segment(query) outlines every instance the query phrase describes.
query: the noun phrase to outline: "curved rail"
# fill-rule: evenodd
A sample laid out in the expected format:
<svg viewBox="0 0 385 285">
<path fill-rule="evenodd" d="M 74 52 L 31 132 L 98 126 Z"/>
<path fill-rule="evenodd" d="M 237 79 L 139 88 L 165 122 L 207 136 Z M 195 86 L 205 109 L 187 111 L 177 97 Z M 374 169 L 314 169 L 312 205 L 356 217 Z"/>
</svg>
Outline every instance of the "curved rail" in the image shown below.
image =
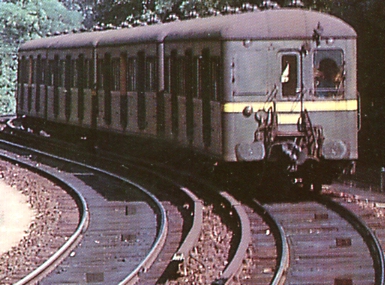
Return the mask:
<svg viewBox="0 0 385 285">
<path fill-rule="evenodd" d="M 124 279 L 118 285 L 133 284 L 139 281 L 140 273 L 146 272 L 153 263 L 160 252 L 166 240 L 168 228 L 168 223 L 166 213 L 166 211 L 163 206 L 158 199 L 150 193 L 145 189 L 134 183 L 128 182 L 137 187 L 146 193 L 155 203 L 160 211 L 161 219 L 159 223 L 159 230 L 160 234 L 155 241 L 150 251 L 142 262 Z M 127 182 L 129 181 L 121 177 L 119 178 Z M 116 175 L 112 176 L 120 177 Z"/>
<path fill-rule="evenodd" d="M 80 241 L 88 226 L 89 218 L 89 213 L 87 204 L 84 198 L 74 185 L 72 185 L 57 175 L 50 171 L 35 167 L 30 163 L 15 159 L 11 157 L 4 154 L 0 154 L 0 156 L 2 159 L 17 163 L 29 169 L 33 169 L 37 172 L 58 182 L 63 185 L 65 185 L 67 190 L 70 190 L 72 196 L 75 200 L 80 208 L 81 218 L 76 230 L 72 236 L 61 246 L 59 250 L 52 255 L 52 256 L 36 269 L 22 279 L 15 283 L 15 285 L 20 285 L 27 284 L 37 279 L 40 275 L 49 270 L 65 255 L 76 246 L 79 241 Z"/>
<path fill-rule="evenodd" d="M 236 274 L 241 270 L 243 264 L 243 260 L 246 255 L 247 248 L 248 248 L 251 241 L 250 222 L 246 213 L 241 204 L 229 195 L 229 194 L 222 192 L 222 197 L 228 202 L 225 202 L 236 214 L 238 220 L 240 232 L 240 239 L 235 252 L 229 263 L 223 272 L 220 279 L 215 280 L 212 284 L 231 284 L 231 281 Z M 184 242 L 174 255 L 171 261 L 179 264 L 176 268 L 178 272 L 183 274 L 185 267 L 185 258 L 193 248 L 199 237 L 202 220 L 202 206 L 201 202 L 193 198 L 194 204 L 194 219 L 193 228 L 191 228 Z M 141 264 L 124 280 L 119 284 L 133 284 L 139 280 L 139 274 L 146 271 L 148 267 L 146 262 Z M 186 192 L 184 187 L 179 186 L 181 190 Z M 164 243 L 165 239 L 159 242 Z M 217 194 L 218 190 L 214 189 L 214 190 Z M 146 170 L 152 172 L 152 171 L 146 168 Z M 158 172 L 156 175 L 160 176 Z M 144 168 L 139 166 L 138 166 L 140 168 Z M 188 193 L 185 194 L 189 195 L 191 197 Z"/>
<path fill-rule="evenodd" d="M 118 284 L 135 284 L 139 279 L 139 273 L 146 272 L 153 263 L 164 245 L 167 235 L 168 224 L 167 219 L 166 211 L 160 201 L 146 189 L 139 185 L 125 178 L 110 172 L 75 161 L 53 155 L 37 150 L 26 147 L 22 148 L 51 158 L 67 162 L 91 169 L 94 171 L 102 173 L 123 181 L 139 189 L 146 194 L 155 207 L 152 208 L 158 209 L 160 218 L 158 221 L 158 232 L 160 233 L 154 242 L 151 249 L 147 255 L 139 265 L 125 278 Z M 27 284 L 32 278 L 37 278 L 38 275 L 52 267 L 61 255 L 56 253 L 51 257 L 45 263 L 21 280 L 19 282 L 23 281 L 23 283 L 17 283 L 17 285 Z M 37 169 L 33 164 L 32 162 L 26 162 L 20 161 L 4 154 L 0 154 L 0 156 L 6 159 L 17 162 L 26 166 L 26 167 L 36 169 L 41 173 L 50 175 L 48 170 Z M 89 219 L 88 207 L 85 207 L 87 214 L 87 218 L 84 222 L 84 226 L 80 231 L 81 234 L 86 230 Z M 63 253 L 70 248 L 74 241 L 72 238 L 62 247 L 66 248 L 59 252 Z M 0 142 L 20 148 L 20 145 L 1 140 Z M 50 176 L 56 178 L 59 182 L 67 184 L 66 182 L 55 175 Z M 75 238 L 75 241 L 80 238 L 80 234 Z M 71 239 L 72 243 L 68 244 Z M 84 198 L 81 199 L 85 202 Z"/>
<path fill-rule="evenodd" d="M 253 201 L 257 207 L 258 212 L 265 221 L 271 228 L 274 235 L 276 239 L 277 244 L 278 256 L 277 266 L 278 268 L 275 273 L 274 277 L 270 285 L 282 285 L 286 282 L 286 277 L 290 262 L 290 257 L 289 244 L 285 233 L 283 228 L 280 224 L 268 210 L 255 199 Z"/>
<path fill-rule="evenodd" d="M 236 274 L 238 274 L 242 267 L 244 257 L 251 241 L 250 221 L 241 203 L 235 199 L 229 194 L 226 192 L 220 192 L 219 194 L 226 202 L 229 208 L 235 211 L 241 230 L 241 237 L 236 251 L 233 257 L 223 272 L 220 278 L 213 281 L 212 284 L 225 284 L 229 285 Z M 203 206 L 201 201 L 188 189 L 180 185 L 179 184 L 180 189 L 194 201 L 194 220 L 193 225 L 184 241 L 172 258 L 172 262 L 176 262 L 178 264 L 177 271 L 183 275 L 185 268 L 185 258 L 195 245 L 199 237 L 202 221 L 203 212 L 202 211 Z M 161 176 L 165 180 L 170 181 L 170 179 L 164 176 L 147 169 L 147 170 L 155 175 Z M 189 176 L 189 174 L 179 172 L 180 174 Z M 213 192 L 218 193 L 218 190 L 212 189 Z M 199 181 L 206 185 L 205 182 Z"/>
<path fill-rule="evenodd" d="M 338 203 L 333 201 L 325 196 L 320 196 L 316 199 L 322 204 L 336 212 L 348 221 L 360 234 L 364 240 L 368 247 L 372 256 L 375 270 L 375 285 L 383 285 L 385 281 L 385 260 L 384 253 L 379 241 L 373 232 L 365 223 L 362 219 L 352 212 Z"/>
<path fill-rule="evenodd" d="M 247 249 L 251 241 L 250 222 L 248 217 L 243 207 L 239 202 L 226 192 L 220 192 L 221 196 L 227 200 L 230 204 L 230 207 L 236 211 L 239 220 L 241 233 L 241 237 L 235 254 L 229 264 L 227 265 L 220 278 L 212 283 L 214 285 L 224 284 L 228 285 L 232 283 L 232 278 L 239 272 L 242 267 L 243 260 L 246 254 Z"/>
<path fill-rule="evenodd" d="M 186 258 L 193 248 L 198 241 L 202 225 L 203 217 L 203 205 L 201 201 L 188 189 L 182 186 L 181 190 L 192 199 L 194 206 L 194 210 L 193 214 L 194 218 L 193 225 L 187 235 L 182 244 L 178 249 L 176 253 L 173 255 L 172 262 L 177 263 L 177 272 L 181 275 L 186 275 Z"/>
</svg>

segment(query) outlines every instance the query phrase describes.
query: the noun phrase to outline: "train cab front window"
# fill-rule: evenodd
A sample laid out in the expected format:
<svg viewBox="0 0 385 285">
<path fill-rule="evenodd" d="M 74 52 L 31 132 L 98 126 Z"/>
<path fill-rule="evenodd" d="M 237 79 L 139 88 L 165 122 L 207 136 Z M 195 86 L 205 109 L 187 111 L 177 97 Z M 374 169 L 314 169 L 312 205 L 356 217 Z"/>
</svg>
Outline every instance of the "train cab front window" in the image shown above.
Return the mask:
<svg viewBox="0 0 385 285">
<path fill-rule="evenodd" d="M 343 86 L 344 72 L 343 68 L 344 63 L 343 58 L 343 52 L 340 50 L 317 50 L 314 55 L 314 77 L 315 95 L 320 98 L 325 97 L 334 97 L 343 95 Z"/>
<path fill-rule="evenodd" d="M 281 62 L 281 75 L 282 95 L 283 97 L 294 96 L 300 91 L 299 82 L 299 71 L 298 64 L 299 62 L 297 54 L 286 54 L 282 55 Z"/>
</svg>

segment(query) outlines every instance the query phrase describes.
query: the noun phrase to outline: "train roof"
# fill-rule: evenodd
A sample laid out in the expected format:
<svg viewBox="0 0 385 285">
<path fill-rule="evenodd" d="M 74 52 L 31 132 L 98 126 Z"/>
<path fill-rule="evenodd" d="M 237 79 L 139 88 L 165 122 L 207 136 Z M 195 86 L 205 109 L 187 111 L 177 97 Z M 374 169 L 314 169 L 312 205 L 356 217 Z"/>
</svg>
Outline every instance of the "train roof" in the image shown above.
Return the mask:
<svg viewBox="0 0 385 285">
<path fill-rule="evenodd" d="M 352 27 L 338 18 L 327 14 L 309 10 L 299 9 L 276 9 L 223 16 L 217 16 L 155 25 L 94 32 L 76 33 L 50 37 L 29 41 L 21 46 L 20 51 L 43 49 L 64 49 L 86 47 L 93 47 L 135 43 L 164 42 L 178 40 L 211 39 L 216 40 L 271 40 L 300 39 L 311 39 L 314 34 L 314 30 L 317 29 L 321 37 L 339 39 L 356 38 L 356 33 Z"/>
</svg>

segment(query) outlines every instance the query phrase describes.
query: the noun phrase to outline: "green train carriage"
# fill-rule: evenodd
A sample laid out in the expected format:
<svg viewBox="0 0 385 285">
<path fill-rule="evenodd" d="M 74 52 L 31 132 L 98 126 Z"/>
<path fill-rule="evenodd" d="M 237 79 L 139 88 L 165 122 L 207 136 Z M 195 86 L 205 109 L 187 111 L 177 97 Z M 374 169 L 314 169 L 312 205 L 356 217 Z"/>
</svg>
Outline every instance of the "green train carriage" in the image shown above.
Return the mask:
<svg viewBox="0 0 385 285">
<path fill-rule="evenodd" d="M 356 33 L 349 25 L 331 15 L 300 9 L 276 9 L 190 20 L 149 26 L 104 31 L 68 34 L 30 41 L 21 46 L 19 53 L 18 114 L 32 120 L 49 122 L 95 132 L 102 131 L 157 139 L 206 153 L 226 162 L 277 165 L 298 181 L 302 179 L 319 191 L 321 184 L 344 169 L 349 169 L 358 157 L 359 110 L 356 81 Z"/>
</svg>

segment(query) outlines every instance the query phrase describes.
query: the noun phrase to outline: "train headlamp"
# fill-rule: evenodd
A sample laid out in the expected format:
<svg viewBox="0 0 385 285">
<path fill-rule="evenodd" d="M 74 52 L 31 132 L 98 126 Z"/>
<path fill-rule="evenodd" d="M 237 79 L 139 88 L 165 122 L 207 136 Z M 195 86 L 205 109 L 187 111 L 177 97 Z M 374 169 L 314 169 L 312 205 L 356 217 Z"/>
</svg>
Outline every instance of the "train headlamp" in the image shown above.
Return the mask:
<svg viewBox="0 0 385 285">
<path fill-rule="evenodd" d="M 246 117 L 250 117 L 252 115 L 253 111 L 253 110 L 252 106 L 246 106 L 243 110 L 243 115 Z"/>
</svg>

